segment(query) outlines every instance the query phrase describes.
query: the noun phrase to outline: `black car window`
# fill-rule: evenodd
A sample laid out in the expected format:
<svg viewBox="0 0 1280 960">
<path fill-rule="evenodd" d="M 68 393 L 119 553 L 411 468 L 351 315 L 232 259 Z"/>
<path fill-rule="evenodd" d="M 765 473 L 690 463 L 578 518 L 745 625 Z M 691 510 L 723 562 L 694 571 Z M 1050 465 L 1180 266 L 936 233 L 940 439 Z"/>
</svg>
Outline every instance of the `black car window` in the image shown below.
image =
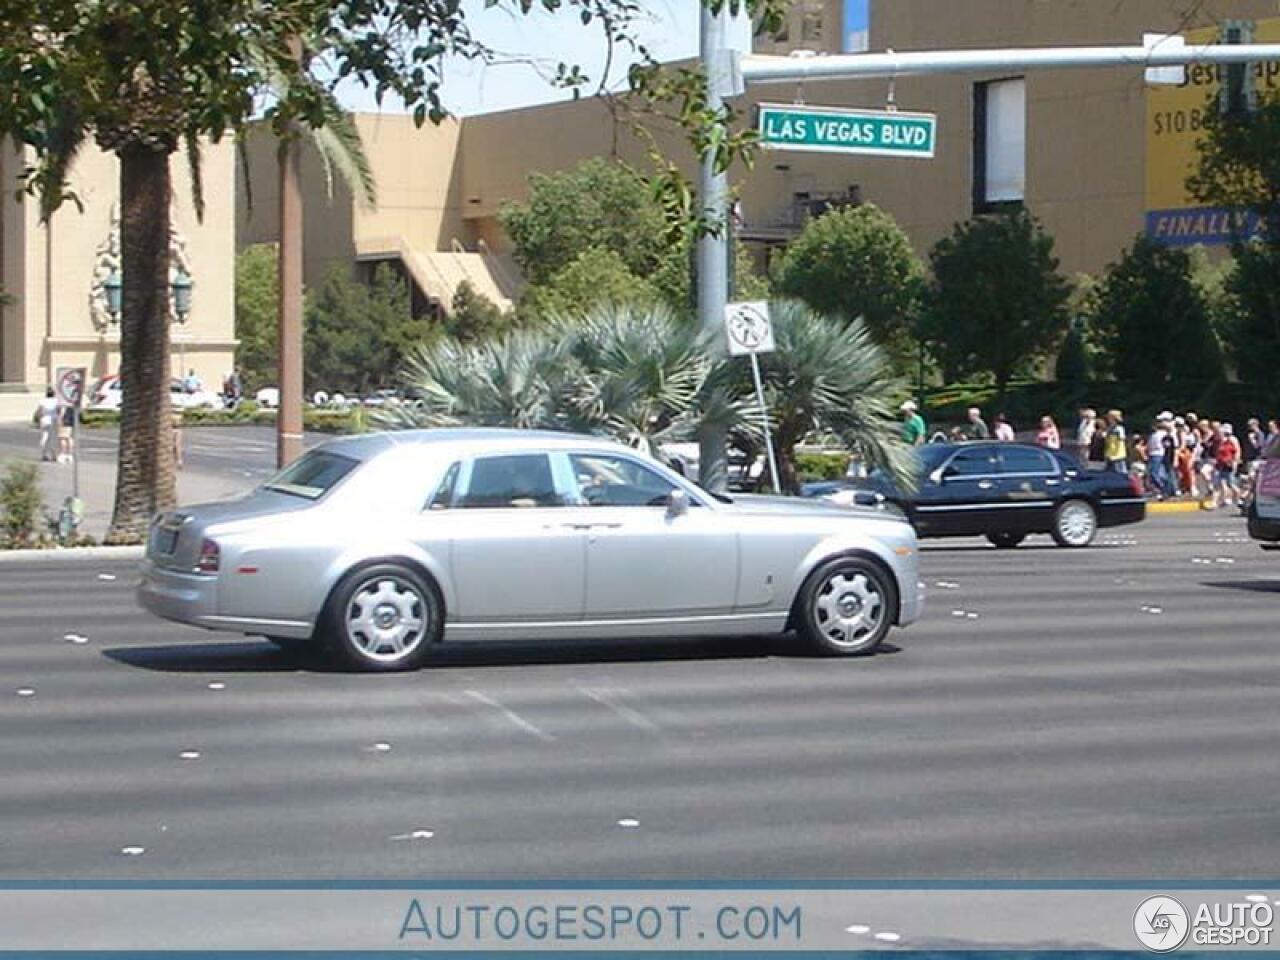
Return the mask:
<svg viewBox="0 0 1280 960">
<path fill-rule="evenodd" d="M 998 473 L 999 469 L 995 457 L 994 449 L 990 447 L 973 447 L 959 450 L 944 468 L 944 477 L 990 476 Z"/>
<path fill-rule="evenodd" d="M 571 462 L 582 501 L 591 506 L 666 506 L 670 492 L 677 488 L 658 473 L 628 458 L 604 454 L 572 455 Z"/>
<path fill-rule="evenodd" d="M 1003 465 L 1003 472 L 1007 474 L 1034 475 L 1056 474 L 1055 465 L 1050 455 L 1043 451 L 1027 447 L 1016 447 L 1012 446 L 1000 449 L 1000 455 Z"/>
<path fill-rule="evenodd" d="M 531 454 L 480 458 L 474 461 L 467 488 L 456 502 L 456 507 L 465 508 L 558 507 L 565 504 L 556 490 L 549 459 L 545 454 Z"/>
</svg>

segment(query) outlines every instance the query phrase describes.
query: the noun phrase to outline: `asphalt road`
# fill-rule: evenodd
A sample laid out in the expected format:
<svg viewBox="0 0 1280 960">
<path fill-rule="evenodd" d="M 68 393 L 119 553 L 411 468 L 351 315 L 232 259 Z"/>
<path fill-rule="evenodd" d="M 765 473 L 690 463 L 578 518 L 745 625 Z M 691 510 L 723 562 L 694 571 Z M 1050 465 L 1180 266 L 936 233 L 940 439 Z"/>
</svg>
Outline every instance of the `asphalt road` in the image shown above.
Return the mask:
<svg viewBox="0 0 1280 960">
<path fill-rule="evenodd" d="M 873 659 L 813 660 L 780 643 L 750 641 L 490 646 L 457 651 L 412 676 L 346 675 L 309 667 L 265 644 L 163 624 L 134 607 L 132 562 L 52 561 L 0 565 L 0 879 L 611 879 L 1222 878 L 1271 876 L 1280 857 L 1280 768 L 1276 762 L 1280 717 L 1280 560 L 1244 540 L 1241 520 L 1223 515 L 1184 515 L 1116 531 L 1088 552 L 1066 552 L 1038 542 L 999 552 L 976 543 L 929 544 L 922 564 L 931 599 L 926 617 Z"/>
</svg>

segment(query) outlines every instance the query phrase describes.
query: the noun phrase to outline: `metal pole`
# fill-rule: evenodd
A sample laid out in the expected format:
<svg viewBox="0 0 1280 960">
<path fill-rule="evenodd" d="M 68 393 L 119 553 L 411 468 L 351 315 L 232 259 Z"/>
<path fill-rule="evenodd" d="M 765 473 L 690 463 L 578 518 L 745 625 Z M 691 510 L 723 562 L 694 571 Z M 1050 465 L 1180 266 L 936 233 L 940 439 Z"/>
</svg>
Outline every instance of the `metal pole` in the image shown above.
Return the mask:
<svg viewBox="0 0 1280 960">
<path fill-rule="evenodd" d="M 779 482 L 779 477 L 769 423 L 768 411 L 765 402 L 757 353 L 751 352 L 750 359 L 754 383 L 761 416 L 772 483 L 775 493 L 781 494 L 783 492 Z"/>
<path fill-rule="evenodd" d="M 728 173 L 716 172 L 714 157 L 707 156 L 701 162 L 698 194 L 701 211 L 709 220 L 715 232 L 698 238 L 696 268 L 698 323 L 703 332 L 718 331 L 724 322 L 724 310 L 728 295 Z M 700 32 L 700 61 L 707 78 L 707 110 L 718 111 L 732 88 L 732 66 L 728 49 L 729 4 L 725 2 L 715 14 L 704 4 L 701 9 Z M 719 426 L 703 428 L 700 432 L 700 484 L 709 490 L 723 491 L 727 485 L 725 430 Z M 723 338 L 711 336 L 707 342 L 719 344 Z"/>
<path fill-rule="evenodd" d="M 279 352 L 279 402 L 277 414 L 277 465 L 282 468 L 299 457 L 303 451 L 302 258 L 302 238 L 303 220 L 300 178 L 300 147 L 296 136 L 290 136 L 280 143 L 279 175 L 280 183 L 279 309 L 278 326 Z"/>
<path fill-rule="evenodd" d="M 1147 46 L 1056 47 L 971 50 L 944 50 L 876 53 L 800 58 L 771 55 L 744 55 L 741 60 L 741 74 L 747 83 L 791 83 L 803 80 L 877 78 L 1013 70 L 1124 67 L 1150 68 L 1205 63 L 1233 64 L 1280 60 L 1280 44 L 1179 46 L 1172 43 Z"/>
</svg>

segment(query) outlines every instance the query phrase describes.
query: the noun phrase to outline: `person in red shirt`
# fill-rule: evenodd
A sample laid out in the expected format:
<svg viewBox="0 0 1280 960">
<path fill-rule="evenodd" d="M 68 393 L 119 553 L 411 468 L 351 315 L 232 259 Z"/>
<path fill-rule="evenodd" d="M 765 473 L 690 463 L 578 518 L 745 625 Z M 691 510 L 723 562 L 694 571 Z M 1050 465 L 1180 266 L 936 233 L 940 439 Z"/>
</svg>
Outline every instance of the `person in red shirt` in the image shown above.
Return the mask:
<svg viewBox="0 0 1280 960">
<path fill-rule="evenodd" d="M 1236 484 L 1236 474 L 1241 458 L 1241 446 L 1234 433 L 1231 423 L 1222 423 L 1219 429 L 1219 439 L 1214 455 L 1216 479 L 1216 489 L 1215 506 L 1226 506 L 1229 500 L 1232 505 L 1238 505 L 1239 493 Z"/>
</svg>

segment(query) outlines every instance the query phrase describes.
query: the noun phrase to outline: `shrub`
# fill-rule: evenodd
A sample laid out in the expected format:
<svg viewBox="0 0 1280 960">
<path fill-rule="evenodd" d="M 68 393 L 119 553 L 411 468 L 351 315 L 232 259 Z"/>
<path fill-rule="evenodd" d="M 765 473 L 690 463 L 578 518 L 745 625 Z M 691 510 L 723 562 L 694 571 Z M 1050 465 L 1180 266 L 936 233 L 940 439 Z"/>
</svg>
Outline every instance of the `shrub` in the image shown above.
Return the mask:
<svg viewBox="0 0 1280 960">
<path fill-rule="evenodd" d="M 849 465 L 849 455 L 836 453 L 796 453 L 796 472 L 800 482 L 844 479 Z"/>
<path fill-rule="evenodd" d="M 6 545 L 17 546 L 31 543 L 35 539 L 37 523 L 42 511 L 42 499 L 39 487 L 36 465 L 26 463 L 14 463 L 9 465 L 4 476 L 0 481 L 0 507 L 3 511 L 3 532 Z"/>
</svg>

